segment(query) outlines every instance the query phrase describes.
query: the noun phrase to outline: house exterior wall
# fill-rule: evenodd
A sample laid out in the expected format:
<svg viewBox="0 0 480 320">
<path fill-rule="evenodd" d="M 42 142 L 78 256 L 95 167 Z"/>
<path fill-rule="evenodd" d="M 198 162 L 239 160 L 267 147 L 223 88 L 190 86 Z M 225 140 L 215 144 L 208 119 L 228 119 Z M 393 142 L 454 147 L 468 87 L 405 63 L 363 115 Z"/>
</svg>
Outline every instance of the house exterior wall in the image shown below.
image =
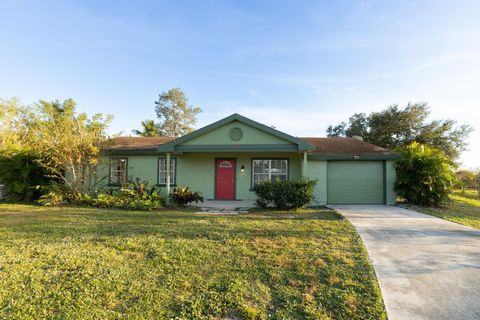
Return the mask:
<svg viewBox="0 0 480 320">
<path fill-rule="evenodd" d="M 194 191 L 200 191 L 204 195 L 205 199 L 214 199 L 215 189 L 215 159 L 220 158 L 231 158 L 236 159 L 235 178 L 236 185 L 235 190 L 236 199 L 243 200 L 253 200 L 257 198 L 251 190 L 252 168 L 252 159 L 288 159 L 288 175 L 289 179 L 293 179 L 301 177 L 301 155 L 297 153 L 260 153 L 185 153 L 181 155 L 171 155 L 177 160 L 176 175 L 176 186 L 188 186 Z M 148 181 L 152 186 L 158 183 L 158 158 L 165 156 L 160 154 L 158 155 L 115 155 L 115 157 L 127 157 L 127 174 L 129 179 L 134 179 L 138 178 L 143 181 Z M 101 165 L 98 171 L 98 175 L 101 179 L 100 187 L 108 187 L 109 167 L 109 157 L 104 157 Z M 244 172 L 241 172 L 242 164 L 245 168 Z"/>
<path fill-rule="evenodd" d="M 386 161 L 385 168 L 385 172 L 386 194 L 386 204 L 394 204 L 396 203 L 397 195 L 395 191 L 394 190 L 394 185 L 396 178 L 395 161 Z"/>
<path fill-rule="evenodd" d="M 235 179 L 235 195 L 238 200 L 253 200 L 257 198 L 251 190 L 252 168 L 252 159 L 265 158 L 281 158 L 289 160 L 288 177 L 292 179 L 301 178 L 302 155 L 297 153 L 252 153 L 187 153 L 180 155 L 171 155 L 177 160 L 176 186 L 189 186 L 192 190 L 202 192 L 206 199 L 214 199 L 215 189 L 215 158 L 236 158 Z M 127 174 L 130 179 L 138 178 L 143 181 L 147 181 L 152 185 L 156 185 L 158 181 L 158 158 L 166 155 L 159 154 L 155 155 L 123 155 L 128 159 L 127 168 Z M 327 176 L 328 160 L 309 160 L 308 163 L 306 176 L 311 179 L 317 179 L 317 184 L 314 190 L 315 201 L 311 205 L 327 205 Z M 396 203 L 396 193 L 394 189 L 394 183 L 396 178 L 395 161 L 385 161 L 385 180 L 386 204 L 392 204 Z M 98 171 L 99 187 L 108 187 L 109 167 L 109 157 L 104 157 Z M 241 165 L 245 166 L 245 171 L 241 172 Z M 122 157 L 122 155 L 115 155 L 115 157 Z M 166 187 L 161 187 L 164 192 Z"/>
<path fill-rule="evenodd" d="M 238 121 L 234 121 L 219 128 L 188 141 L 184 142 L 183 145 L 226 145 L 230 144 L 241 145 L 249 144 L 254 145 L 264 144 L 268 145 L 275 144 L 286 144 L 290 145 L 294 144 L 290 142 L 273 135 L 264 132 L 258 129 Z M 233 141 L 230 137 L 230 130 L 236 127 L 240 128 L 242 131 L 242 137 L 237 141 Z"/>
<path fill-rule="evenodd" d="M 111 156 L 105 156 L 101 158 L 101 164 L 98 168 L 97 173 L 98 175 L 99 187 L 108 187 L 109 180 L 110 160 L 111 157 L 123 157 L 127 158 L 127 175 L 129 179 L 139 178 L 143 181 L 148 181 L 152 185 L 157 184 L 157 171 L 158 155 L 113 155 Z"/>
<path fill-rule="evenodd" d="M 312 205 L 325 205 L 327 202 L 327 161 L 321 161 L 309 160 L 307 168 L 307 177 L 311 179 L 317 179 L 317 183 L 314 190 L 314 195 L 315 199 Z"/>
</svg>

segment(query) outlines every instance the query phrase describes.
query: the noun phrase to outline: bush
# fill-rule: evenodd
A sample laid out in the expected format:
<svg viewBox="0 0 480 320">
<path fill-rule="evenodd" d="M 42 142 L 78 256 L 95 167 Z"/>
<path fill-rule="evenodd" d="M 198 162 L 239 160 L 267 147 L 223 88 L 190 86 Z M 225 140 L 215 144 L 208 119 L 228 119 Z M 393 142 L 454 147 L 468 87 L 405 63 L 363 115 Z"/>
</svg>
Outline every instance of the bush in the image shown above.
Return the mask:
<svg viewBox="0 0 480 320">
<path fill-rule="evenodd" d="M 257 196 L 256 203 L 257 206 L 263 208 L 267 208 L 269 204 L 273 201 L 272 190 L 272 185 L 271 181 L 261 181 L 263 182 L 256 183 L 253 188 L 253 190 Z"/>
<path fill-rule="evenodd" d="M 50 183 L 44 186 L 36 186 L 36 189 L 40 190 L 42 194 L 37 201 L 40 205 L 47 206 L 55 206 L 71 204 L 76 205 L 89 205 L 93 202 L 93 197 L 85 193 L 77 192 L 73 192 L 70 187 L 67 186 L 62 183 L 51 181 Z"/>
<path fill-rule="evenodd" d="M 306 206 L 314 200 L 313 192 L 317 181 L 304 178 L 296 179 L 284 181 L 278 179 L 271 181 L 265 181 L 255 184 L 253 190 L 257 197 L 256 203 L 260 208 L 265 208 L 271 204 L 278 210 L 288 210 L 300 208 Z"/>
<path fill-rule="evenodd" d="M 142 210 L 153 210 L 161 208 L 165 206 L 165 197 L 160 194 L 160 190 L 156 186 L 151 187 L 147 182 L 137 179 L 134 181 L 128 181 L 124 188 L 117 190 L 107 190 L 100 192 L 97 196 L 92 196 L 80 193 L 74 194 L 67 188 L 61 184 L 57 183 L 52 183 L 45 187 L 42 187 L 44 193 L 37 202 L 45 206 L 54 206 L 68 204 L 79 204 L 88 205 L 101 208 L 116 208 Z"/>
<path fill-rule="evenodd" d="M 425 147 L 415 142 L 410 145 L 396 150 L 402 156 L 396 163 L 396 168 L 397 178 L 395 184 L 395 190 L 400 197 L 404 198 L 406 202 L 413 204 L 425 206 L 435 205 L 436 206 L 443 204 L 447 201 L 455 180 L 454 174 L 452 170 L 453 164 L 441 151 L 433 148 Z"/>
<path fill-rule="evenodd" d="M 64 205 L 68 203 L 72 202 L 73 196 L 70 192 L 67 191 L 62 184 L 53 181 L 45 186 L 38 186 L 35 188 L 41 190 L 42 194 L 37 201 L 40 205 L 47 206 L 55 206 Z"/>
<path fill-rule="evenodd" d="M 51 179 L 46 176 L 48 176 L 48 172 L 37 164 L 34 156 L 25 152 L 24 152 L 13 155 L 5 156 L 0 156 L 0 184 L 5 184 L 5 199 L 11 201 L 33 201 L 39 199 L 43 191 L 35 186 L 42 185 L 47 185 Z"/>
<path fill-rule="evenodd" d="M 110 192 L 101 192 L 94 198 L 88 201 L 88 204 L 96 207 L 105 208 L 116 208 L 142 210 L 153 210 L 161 208 L 165 206 L 165 198 L 160 194 L 160 190 L 154 186 L 149 186 L 148 181 L 141 181 L 137 178 L 136 180 L 127 182 L 125 186 L 119 190 L 110 190 Z"/>
<path fill-rule="evenodd" d="M 170 195 L 170 199 L 174 202 L 180 206 L 185 206 L 189 203 L 195 202 L 196 203 L 205 201 L 203 195 L 199 192 L 193 192 L 188 188 L 190 187 L 178 187 L 174 189 L 174 190 Z"/>
</svg>

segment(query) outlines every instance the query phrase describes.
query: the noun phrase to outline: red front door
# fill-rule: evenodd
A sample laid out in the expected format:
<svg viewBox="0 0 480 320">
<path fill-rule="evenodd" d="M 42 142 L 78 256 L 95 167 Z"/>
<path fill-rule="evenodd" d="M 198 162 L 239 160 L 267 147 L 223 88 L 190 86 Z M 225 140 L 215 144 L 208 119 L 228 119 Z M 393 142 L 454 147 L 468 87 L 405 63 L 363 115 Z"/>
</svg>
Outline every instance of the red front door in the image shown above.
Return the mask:
<svg viewBox="0 0 480 320">
<path fill-rule="evenodd" d="M 235 159 L 216 159 L 216 182 L 215 199 L 220 200 L 235 200 Z"/>
</svg>

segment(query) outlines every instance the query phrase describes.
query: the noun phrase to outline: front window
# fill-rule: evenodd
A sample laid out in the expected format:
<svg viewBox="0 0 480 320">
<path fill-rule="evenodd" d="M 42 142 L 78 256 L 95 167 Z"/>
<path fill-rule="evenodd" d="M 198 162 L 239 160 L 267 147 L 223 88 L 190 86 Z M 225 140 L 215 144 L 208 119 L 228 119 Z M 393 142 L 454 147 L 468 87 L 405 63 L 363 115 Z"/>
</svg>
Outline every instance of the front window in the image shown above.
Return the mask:
<svg viewBox="0 0 480 320">
<path fill-rule="evenodd" d="M 127 177 L 127 163 L 128 159 L 124 157 L 116 157 L 114 158 L 110 158 L 110 169 L 109 184 L 116 185 L 123 185 L 126 183 Z"/>
<path fill-rule="evenodd" d="M 166 185 L 167 175 L 167 163 L 166 158 L 159 158 L 158 165 L 158 183 L 161 185 Z M 176 176 L 176 159 L 171 157 L 170 162 L 170 183 L 171 185 L 175 185 L 176 181 L 175 182 Z"/>
<path fill-rule="evenodd" d="M 287 180 L 288 176 L 288 160 L 284 159 L 257 159 L 252 161 L 252 175 L 253 177 L 252 181 L 254 185 L 255 184 L 262 181 L 279 179 L 282 180 Z"/>
</svg>

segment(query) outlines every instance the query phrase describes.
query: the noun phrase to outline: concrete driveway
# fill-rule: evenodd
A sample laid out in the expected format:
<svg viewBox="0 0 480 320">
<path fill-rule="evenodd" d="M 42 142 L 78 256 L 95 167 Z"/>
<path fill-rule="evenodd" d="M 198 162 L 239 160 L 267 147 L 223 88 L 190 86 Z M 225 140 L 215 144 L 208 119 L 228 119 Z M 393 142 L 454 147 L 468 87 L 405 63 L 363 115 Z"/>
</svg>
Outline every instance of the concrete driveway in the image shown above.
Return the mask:
<svg viewBox="0 0 480 320">
<path fill-rule="evenodd" d="M 480 231 L 431 216 L 392 206 L 372 206 L 334 205 L 330 206 L 342 213 L 355 227 L 365 243 L 377 275 L 388 315 L 390 320 L 410 319 L 480 319 Z"/>
</svg>

